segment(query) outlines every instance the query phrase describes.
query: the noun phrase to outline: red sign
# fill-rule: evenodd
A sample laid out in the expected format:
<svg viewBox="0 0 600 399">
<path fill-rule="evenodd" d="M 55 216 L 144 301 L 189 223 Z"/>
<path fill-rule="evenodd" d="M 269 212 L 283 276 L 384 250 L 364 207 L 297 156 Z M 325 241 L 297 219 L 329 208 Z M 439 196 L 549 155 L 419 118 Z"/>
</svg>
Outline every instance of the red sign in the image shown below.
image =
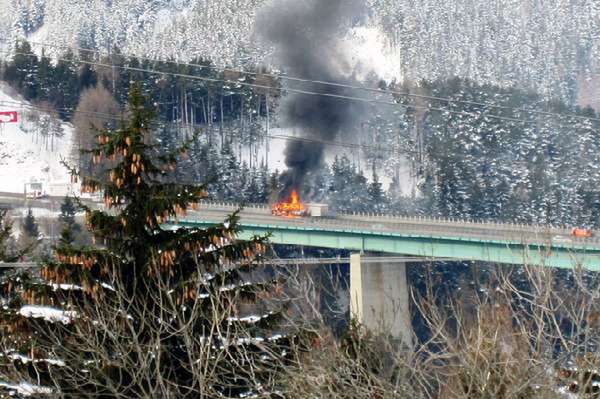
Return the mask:
<svg viewBox="0 0 600 399">
<path fill-rule="evenodd" d="M 14 123 L 18 121 L 18 115 L 17 111 L 0 111 L 0 123 Z"/>
</svg>

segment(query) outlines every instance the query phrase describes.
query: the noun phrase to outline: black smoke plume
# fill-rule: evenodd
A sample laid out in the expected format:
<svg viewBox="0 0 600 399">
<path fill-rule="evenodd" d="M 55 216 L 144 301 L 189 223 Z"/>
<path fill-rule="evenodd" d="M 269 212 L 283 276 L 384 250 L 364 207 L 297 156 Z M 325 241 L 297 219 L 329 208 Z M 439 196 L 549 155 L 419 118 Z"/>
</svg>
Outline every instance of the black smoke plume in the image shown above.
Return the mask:
<svg viewBox="0 0 600 399">
<path fill-rule="evenodd" d="M 361 102 L 338 98 L 334 96 L 357 96 L 356 92 L 343 87 L 320 84 L 314 81 L 331 82 L 341 84 L 356 84 L 353 77 L 350 63 L 343 51 L 341 42 L 348 30 L 362 17 L 366 10 L 361 0 L 272 0 L 262 8 L 256 19 L 256 30 L 260 37 L 274 47 L 276 60 L 283 71 L 290 76 L 302 78 L 312 82 L 285 81 L 288 88 L 323 94 L 317 95 L 288 92 L 283 99 L 281 112 L 284 120 L 288 126 L 297 129 L 304 141 L 289 141 L 285 151 L 285 160 L 288 170 L 283 177 L 284 188 L 281 195 L 287 195 L 290 188 L 301 187 L 307 173 L 322 166 L 325 145 L 317 141 L 325 141 L 344 140 L 344 134 L 348 135 L 365 109 Z"/>
</svg>

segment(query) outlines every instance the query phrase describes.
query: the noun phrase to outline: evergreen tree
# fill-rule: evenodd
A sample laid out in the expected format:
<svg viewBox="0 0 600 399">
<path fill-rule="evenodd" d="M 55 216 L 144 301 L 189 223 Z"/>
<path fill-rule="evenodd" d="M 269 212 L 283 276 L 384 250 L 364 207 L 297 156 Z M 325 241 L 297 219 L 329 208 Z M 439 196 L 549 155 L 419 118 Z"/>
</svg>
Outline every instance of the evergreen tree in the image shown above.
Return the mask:
<svg viewBox="0 0 600 399">
<path fill-rule="evenodd" d="M 18 254 L 15 253 L 15 251 L 11 251 L 10 244 L 11 237 L 12 231 L 12 223 L 8 219 L 7 210 L 3 209 L 0 209 L 0 261 L 5 262 L 9 262 L 14 261 L 18 258 Z"/>
<path fill-rule="evenodd" d="M 59 215 L 59 220 L 62 225 L 61 236 L 60 241 L 61 245 L 68 245 L 72 244 L 75 240 L 75 234 L 81 231 L 81 226 L 75 222 L 76 207 L 74 201 L 70 197 L 66 197 L 61 205 L 61 212 Z"/>
<path fill-rule="evenodd" d="M 350 188 L 351 192 L 349 195 L 350 205 L 350 210 L 354 211 L 365 212 L 373 212 L 372 206 L 375 205 L 369 201 L 368 184 L 367 179 L 364 175 L 363 170 L 356 172 L 354 167 L 352 167 L 352 177 L 351 181 L 352 183 Z"/>
<path fill-rule="evenodd" d="M 270 194 L 269 187 L 269 173 L 268 166 L 264 163 L 262 163 L 258 172 L 258 194 L 257 203 L 268 203 L 269 195 Z"/>
<path fill-rule="evenodd" d="M 244 187 L 243 194 L 243 198 L 244 202 L 253 204 L 254 203 L 259 203 L 260 201 L 259 183 L 257 179 L 256 173 L 252 170 L 247 171 L 247 181 Z"/>
<path fill-rule="evenodd" d="M 252 184 L 251 180 L 252 180 L 251 172 L 249 166 L 245 161 L 241 163 L 241 168 L 238 175 L 237 174 L 236 179 L 231 182 L 230 187 L 234 190 L 233 194 L 230 198 L 234 201 L 242 203 L 246 201 L 245 194 L 247 195 L 246 188 Z M 254 193 L 256 192 L 256 188 L 253 189 Z"/>
<path fill-rule="evenodd" d="M 265 253 L 265 238 L 258 237 L 246 242 L 236 241 L 238 215 L 232 215 L 222 224 L 207 228 L 176 229 L 168 224 L 207 195 L 204 187 L 169 183 L 167 170 L 172 170 L 180 154 L 187 150 L 187 145 L 173 153 L 157 155 L 145 139 L 150 130 L 153 113 L 145 105 L 138 86 L 132 86 L 129 107 L 130 119 L 117 131 L 102 131 L 98 136 L 99 145 L 91 151 L 96 162 L 113 159 L 107 166 L 108 182 L 82 176 L 82 189 L 85 193 L 103 189 L 106 210 L 93 210 L 81 204 L 86 214 L 86 225 L 102 247 L 76 247 L 65 241 L 56 251 L 57 262 L 44 263 L 40 282 L 24 279 L 9 282 L 5 287 L 14 293 L 4 313 L 5 337 L 12 351 L 38 359 L 34 361 L 15 361 L 10 371 L 1 370 L 3 375 L 46 386 L 65 397 L 242 397 L 256 395 L 277 397 L 279 367 L 291 359 L 297 329 L 282 323 L 282 316 L 288 309 L 283 296 L 282 280 L 268 280 L 254 262 Z M 65 207 L 63 221 L 71 223 L 71 212 Z M 43 313 L 41 305 L 63 306 Z M 33 323 L 31 316 L 40 318 Z"/>
<path fill-rule="evenodd" d="M 23 232 L 27 237 L 32 239 L 37 240 L 39 236 L 39 228 L 31 209 L 29 208 L 26 216 L 23 222 L 22 229 L 23 227 Z"/>
<path fill-rule="evenodd" d="M 355 167 L 344 154 L 341 158 L 336 156 L 332 165 L 332 177 L 329 189 L 329 199 L 330 203 L 334 209 L 345 212 L 371 212 L 372 208 L 368 198 L 368 188 L 367 181 L 361 171 L 357 172 Z"/>
<path fill-rule="evenodd" d="M 374 167 L 373 172 L 372 181 L 369 185 L 367 190 L 369 202 L 374 212 L 381 213 L 386 212 L 388 207 L 388 201 L 385 193 L 380 182 L 377 174 Z"/>
<path fill-rule="evenodd" d="M 35 260 L 39 259 L 45 255 L 48 249 L 43 246 L 40 237 L 39 227 L 32 212 L 31 208 L 29 208 L 26 215 L 21 224 L 21 232 L 18 238 L 18 247 L 22 254 L 27 254 L 27 258 Z"/>
<path fill-rule="evenodd" d="M 60 114 L 62 119 L 69 119 L 70 113 L 68 112 L 75 109 L 79 100 L 80 89 L 77 65 L 72 61 L 75 57 L 70 49 L 58 62 L 54 71 L 54 84 L 49 91 L 49 97 Z"/>
<path fill-rule="evenodd" d="M 279 199 L 278 197 L 283 187 L 280 178 L 280 174 L 278 170 L 275 170 L 275 172 L 271 173 L 269 177 L 268 191 L 269 191 L 268 203 L 276 203 Z"/>
<path fill-rule="evenodd" d="M 46 56 L 44 51 L 42 51 L 42 54 L 38 64 L 37 73 L 36 79 L 39 86 L 38 100 L 51 102 L 52 99 L 49 97 L 50 88 L 57 84 L 54 80 L 54 68 L 49 57 Z"/>
<path fill-rule="evenodd" d="M 220 194 L 221 198 L 232 200 L 240 199 L 241 188 L 243 188 L 243 180 L 245 177 L 243 174 L 243 169 L 236 157 L 230 142 L 227 142 L 223 147 L 220 154 L 221 164 L 221 176 L 218 183 L 221 185 Z"/>
<path fill-rule="evenodd" d="M 96 73 L 89 64 L 84 64 L 81 68 L 79 74 L 79 84 L 78 84 L 80 92 L 90 87 L 94 87 L 98 83 L 98 79 Z"/>
<path fill-rule="evenodd" d="M 306 179 L 307 183 L 303 186 L 302 198 L 307 198 L 314 202 L 327 202 L 328 190 L 332 181 L 332 177 L 328 165 L 324 163 L 319 168 L 309 172 Z"/>
<path fill-rule="evenodd" d="M 74 229 L 79 229 L 79 226 L 76 225 L 75 219 L 76 209 L 74 201 L 69 197 L 65 197 L 61 205 L 60 209 L 61 211 L 59 215 L 59 219 L 62 224 Z"/>
<path fill-rule="evenodd" d="M 38 69 L 38 58 L 33 52 L 29 43 L 25 40 L 16 43 L 15 48 L 15 54 L 11 63 L 6 68 L 4 74 L 4 79 L 15 88 L 28 100 L 36 99 L 39 93 L 39 83 L 36 78 Z"/>
</svg>

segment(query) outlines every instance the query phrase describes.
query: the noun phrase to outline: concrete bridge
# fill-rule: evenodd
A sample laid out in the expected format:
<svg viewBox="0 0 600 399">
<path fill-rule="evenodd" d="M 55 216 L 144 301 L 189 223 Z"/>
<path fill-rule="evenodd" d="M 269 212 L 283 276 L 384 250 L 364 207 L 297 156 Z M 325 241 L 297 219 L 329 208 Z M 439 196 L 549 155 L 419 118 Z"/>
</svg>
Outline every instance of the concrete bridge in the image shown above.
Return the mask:
<svg viewBox="0 0 600 399">
<path fill-rule="evenodd" d="M 600 271 L 600 241 L 599 237 L 583 238 L 572 237 L 569 229 L 561 229 L 542 226 L 509 224 L 414 217 L 404 217 L 364 214 L 343 214 L 330 218 L 288 218 L 271 215 L 268 206 L 257 205 L 244 208 L 240 215 L 241 239 L 247 239 L 255 235 L 271 234 L 271 242 L 278 244 L 288 244 L 352 250 L 360 252 L 378 252 L 434 258 L 469 260 L 508 264 L 523 264 L 567 268 L 581 266 L 589 270 Z M 233 204 L 204 203 L 199 210 L 179 219 L 178 224 L 184 226 L 209 226 L 222 221 L 240 206 Z"/>
<path fill-rule="evenodd" d="M 357 251 L 350 257 L 351 273 L 351 312 L 357 319 L 370 328 L 384 328 L 397 336 L 408 346 L 412 345 L 412 333 L 405 260 L 395 261 L 383 258 L 379 260 L 365 255 L 370 252 L 378 252 L 431 259 L 450 259 L 479 261 L 506 264 L 522 264 L 566 268 L 582 267 L 595 271 L 600 270 L 600 241 L 596 236 L 589 238 L 576 238 L 571 236 L 570 230 L 541 226 L 468 221 L 414 217 L 402 217 L 368 214 L 344 214 L 329 218 L 285 218 L 271 215 L 269 207 L 258 205 L 244 208 L 240 215 L 241 239 L 248 239 L 256 235 L 272 234 L 270 240 L 274 243 L 343 249 Z M 199 209 L 174 223 L 180 226 L 210 226 L 221 222 L 240 206 L 233 204 L 204 203 Z"/>
<path fill-rule="evenodd" d="M 402 217 L 368 214 L 341 214 L 331 218 L 285 218 L 271 215 L 268 205 L 252 205 L 244 208 L 241 214 L 241 239 L 246 239 L 254 235 L 272 234 L 271 241 L 278 244 L 289 244 L 353 250 L 363 252 L 382 252 L 391 254 L 410 255 L 431 258 L 445 258 L 513 264 L 531 264 L 553 267 L 572 268 L 575 264 L 594 271 L 600 271 L 600 238 L 598 234 L 589 239 L 571 237 L 570 230 L 540 226 L 415 217 Z M 222 222 L 227 216 L 239 208 L 237 203 L 201 203 L 200 212 L 193 212 L 178 221 L 181 225 L 204 226 Z M 17 208 L 29 206 L 57 210 L 64 197 L 50 197 L 34 200 L 25 200 L 22 194 L 0 193 L 0 205 Z M 88 204 L 101 206 L 100 202 L 84 199 Z"/>
</svg>

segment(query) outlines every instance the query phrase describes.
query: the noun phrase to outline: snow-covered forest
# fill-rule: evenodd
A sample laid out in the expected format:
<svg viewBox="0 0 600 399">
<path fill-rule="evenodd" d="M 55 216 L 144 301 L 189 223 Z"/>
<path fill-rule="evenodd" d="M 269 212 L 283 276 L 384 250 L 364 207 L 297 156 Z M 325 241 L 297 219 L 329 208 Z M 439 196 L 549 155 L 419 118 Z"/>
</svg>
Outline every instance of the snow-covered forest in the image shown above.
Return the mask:
<svg viewBox="0 0 600 399">
<path fill-rule="evenodd" d="M 600 47 L 599 42 L 600 4 L 594 0 L 542 1 L 499 0 L 491 3 L 485 0 L 463 0 L 450 3 L 440 0 L 411 1 L 407 0 L 371 0 L 375 23 L 387 34 L 393 46 L 399 47 L 403 77 L 411 80 L 456 77 L 468 78 L 478 83 L 488 83 L 505 87 L 512 86 L 535 91 L 545 96 L 557 97 L 569 103 L 576 101 L 578 88 L 589 85 L 600 73 Z"/>
<path fill-rule="evenodd" d="M 597 30 L 600 23 L 600 7 L 594 2 L 575 0 L 567 2 L 503 2 L 463 1 L 452 5 L 433 0 L 422 2 L 370 0 L 363 17 L 346 33 L 360 42 L 360 30 L 374 32 L 395 72 L 385 83 L 373 73 L 361 83 L 367 87 L 383 89 L 376 98 L 399 106 L 372 104 L 354 131 L 344 133 L 344 141 L 358 144 L 359 151 L 335 146 L 329 149 L 328 165 L 311 174 L 302 194 L 310 199 L 333 202 L 340 210 L 372 209 L 372 205 L 361 205 L 374 190 L 383 192 L 375 204 L 380 211 L 560 224 L 600 224 L 600 215 L 593 182 L 598 178 L 597 116 L 583 105 L 597 105 L 594 95 L 599 72 Z M 115 103 L 111 112 L 125 104 L 130 81 L 142 81 L 145 94 L 153 99 L 161 121 L 159 137 L 165 148 L 173 147 L 199 127 L 206 133 L 192 152 L 195 166 L 187 169 L 193 179 L 215 178 L 214 198 L 256 202 L 272 201 L 279 173 L 272 166 L 272 128 L 285 127 L 277 114 L 282 92 L 288 83 L 267 75 L 239 74 L 213 68 L 235 66 L 251 72 L 271 61 L 271 51 L 254 32 L 254 20 L 263 2 L 259 0 L 231 1 L 78 1 L 10 1 L 1 10 L 0 29 L 5 39 L 0 45 L 6 50 L 2 76 L 28 100 L 54 107 L 63 120 L 77 123 L 85 91 L 95 89 Z M 151 69 L 215 79 L 232 79 L 241 83 L 195 81 L 176 76 L 130 71 L 127 67 Z M 145 57 L 193 62 L 199 67 L 151 61 Z M 79 62 L 86 59 L 116 66 L 111 71 Z M 76 47 L 99 49 L 111 55 L 101 56 L 79 52 Z M 84 105 L 94 107 L 93 95 L 88 92 Z M 438 101 L 419 96 L 449 98 L 457 102 Z M 341 166 L 347 173 L 344 184 L 339 184 Z M 265 91 L 246 84 L 266 85 L 274 89 Z M 481 107 L 463 101 L 492 104 L 498 107 Z M 227 176 L 240 176 L 229 188 Z M 207 170 L 219 171 L 219 176 L 207 176 Z M 542 113 L 575 115 L 571 117 L 546 115 Z M 376 71 L 377 65 L 359 65 Z M 16 39 L 28 37 L 31 45 Z"/>
<path fill-rule="evenodd" d="M 597 104 L 597 99 L 589 98 L 588 91 L 598 87 L 600 48 L 599 42 L 600 5 L 594 0 L 548 1 L 544 2 L 504 0 L 491 3 L 485 0 L 463 0 L 450 4 L 440 0 L 368 0 L 364 19 L 354 23 L 372 30 L 376 38 L 383 40 L 388 62 L 392 62 L 397 79 L 430 80 L 457 76 L 477 82 L 535 90 L 545 96 L 557 97 L 571 104 L 577 101 Z M 198 57 L 209 58 L 219 66 L 248 66 L 270 62 L 270 49 L 260 43 L 254 33 L 254 17 L 264 0 L 138 0 L 130 1 L 76 0 L 4 0 L 0 12 L 0 37 L 5 39 L 0 48 L 13 49 L 15 39 L 24 37 L 60 46 L 77 46 L 110 50 L 116 46 L 128 54 L 188 61 Z"/>
<path fill-rule="evenodd" d="M 309 174 L 306 184 L 299 188 L 308 200 L 331 202 L 333 208 L 345 211 L 376 210 L 382 212 L 488 219 L 560 225 L 600 225 L 600 205 L 596 199 L 595 181 L 599 178 L 600 152 L 597 146 L 600 123 L 593 109 L 576 107 L 564 102 L 546 100 L 544 96 L 527 90 L 486 85 L 458 78 L 400 85 L 371 82 L 381 89 L 375 98 L 389 104 L 370 103 L 363 120 L 340 140 L 345 144 L 356 143 L 356 147 L 331 146 L 332 154 L 321 168 Z M 238 84 L 193 80 L 169 74 L 158 79 L 154 74 L 120 68 L 107 74 L 106 69 L 78 63 L 81 58 L 69 53 L 54 65 L 49 57 L 37 57 L 25 41 L 17 47 L 19 54 L 3 64 L 3 78 L 28 100 L 55 108 L 58 115 L 78 126 L 91 119 L 87 111 L 93 110 L 101 115 L 112 115 L 125 105 L 127 91 L 132 81 L 143 81 L 143 91 L 152 99 L 159 118 L 156 135 L 165 149 L 172 148 L 199 129 L 204 133 L 190 152 L 191 160 L 184 177 L 199 181 L 211 181 L 212 198 L 249 202 L 274 201 L 280 188 L 279 171 L 269 167 L 269 159 L 281 154 L 272 154 L 272 129 L 283 123 L 278 116 L 282 82 L 267 75 L 235 74 Z M 208 69 L 115 56 L 108 61 L 117 66 L 149 68 L 177 73 L 185 72 L 208 78 L 227 79 L 226 72 L 211 69 L 213 64 L 207 60 L 196 61 Z M 76 142 L 89 145 L 89 130 L 76 129 Z M 267 82 L 273 89 L 268 91 L 241 84 Z M 100 126 L 107 121 L 105 117 L 92 121 Z"/>
</svg>

